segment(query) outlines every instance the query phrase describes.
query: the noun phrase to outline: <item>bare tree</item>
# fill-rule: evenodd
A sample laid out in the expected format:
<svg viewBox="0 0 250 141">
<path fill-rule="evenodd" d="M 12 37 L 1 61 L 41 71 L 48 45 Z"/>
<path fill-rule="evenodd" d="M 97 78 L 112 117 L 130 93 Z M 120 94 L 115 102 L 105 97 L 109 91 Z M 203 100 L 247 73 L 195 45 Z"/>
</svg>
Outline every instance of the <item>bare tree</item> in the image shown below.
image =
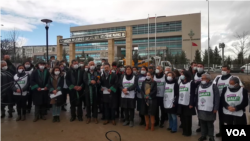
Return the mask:
<svg viewBox="0 0 250 141">
<path fill-rule="evenodd" d="M 4 39 L 2 40 L 1 41 L 1 56 L 3 57 L 5 55 L 11 54 L 13 50 L 13 45 L 12 47 L 11 43 L 9 39 Z"/>
</svg>

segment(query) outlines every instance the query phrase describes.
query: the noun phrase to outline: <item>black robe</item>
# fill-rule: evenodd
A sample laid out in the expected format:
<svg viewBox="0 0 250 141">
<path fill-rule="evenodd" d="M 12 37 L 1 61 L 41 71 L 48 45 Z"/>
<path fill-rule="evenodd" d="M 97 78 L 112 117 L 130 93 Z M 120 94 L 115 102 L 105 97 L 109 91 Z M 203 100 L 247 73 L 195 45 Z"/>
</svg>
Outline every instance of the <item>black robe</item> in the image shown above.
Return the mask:
<svg viewBox="0 0 250 141">
<path fill-rule="evenodd" d="M 148 99 L 149 106 L 148 107 L 145 101 L 145 85 L 147 80 L 146 80 L 142 82 L 141 91 L 140 90 L 142 98 L 141 107 L 141 114 L 144 115 L 155 115 L 157 110 L 157 96 L 156 98 L 157 92 L 157 82 L 153 81 L 151 83 L 151 87 L 150 91 L 149 96 L 151 99 Z"/>
<path fill-rule="evenodd" d="M 12 85 L 15 83 L 10 83 L 14 81 L 13 76 L 9 71 L 5 71 L 1 70 L 1 103 L 13 103 L 14 105 L 13 100 L 13 96 Z"/>
<path fill-rule="evenodd" d="M 171 84 L 175 83 L 174 86 L 174 102 L 173 103 L 175 106 L 169 109 L 166 109 L 166 112 L 170 114 L 176 114 L 177 113 L 178 105 L 179 93 L 179 89 L 178 80 L 174 79 L 176 80 L 171 81 L 171 82 L 167 80 L 166 79 L 166 84 Z"/>
<path fill-rule="evenodd" d="M 85 73 L 83 79 L 85 87 L 84 91 L 85 99 L 86 106 L 91 106 L 96 104 L 97 106 L 98 102 L 98 88 L 100 84 L 97 83 L 97 81 L 99 78 L 100 77 L 96 71 L 94 71 L 92 75 L 90 72 L 90 71 L 86 72 Z M 92 79 L 96 81 L 96 85 L 95 83 L 94 85 L 90 83 Z"/>
<path fill-rule="evenodd" d="M 179 104 L 178 105 L 177 113 L 180 115 L 188 116 L 195 115 L 196 115 L 195 106 L 195 89 L 196 89 L 194 81 L 192 81 L 191 84 L 190 97 L 190 101 L 188 106 L 183 105 Z M 193 106 L 190 110 L 189 105 L 192 106 Z"/>
<path fill-rule="evenodd" d="M 81 70 L 79 69 L 81 68 L 76 69 L 70 68 L 68 72 L 67 70 L 66 79 L 66 83 L 69 89 L 70 101 L 71 102 L 69 103 L 76 102 L 78 105 L 80 101 L 81 103 L 80 98 L 81 100 L 83 96 L 82 89 L 81 91 L 77 91 L 73 88 L 76 86 L 81 86 L 83 90 L 83 75 Z"/>
<path fill-rule="evenodd" d="M 129 91 L 135 91 L 137 87 L 138 83 L 138 78 L 132 74 L 130 76 L 126 75 L 122 75 L 119 81 L 119 85 L 121 92 L 124 88 L 123 85 L 123 79 L 125 76 L 127 80 L 131 80 L 133 77 L 133 76 L 135 77 L 134 82 L 134 84 L 126 89 Z M 135 108 L 136 106 L 136 99 L 135 101 L 136 95 L 135 93 L 135 98 L 133 99 L 129 98 L 121 98 L 121 108 Z"/>
<path fill-rule="evenodd" d="M 45 91 L 45 90 L 38 91 L 37 89 L 39 88 L 43 88 L 47 87 L 48 89 L 48 82 L 50 75 L 49 71 L 48 71 L 45 67 L 43 72 L 42 72 L 38 69 L 33 71 L 31 77 L 31 90 L 34 92 L 32 93 L 33 103 L 35 105 L 44 105 L 49 103 L 49 101 L 48 90 Z"/>
<path fill-rule="evenodd" d="M 102 92 L 102 101 L 105 103 L 109 103 L 110 108 L 116 108 L 118 107 L 118 103 L 117 98 L 118 97 L 117 92 L 116 94 L 118 82 L 117 75 L 113 73 L 109 73 L 108 77 L 107 78 L 106 80 L 106 75 L 104 72 L 103 75 L 101 77 L 101 86 L 104 87 L 105 87 L 111 90 L 110 94 L 103 94 Z"/>
<path fill-rule="evenodd" d="M 64 81 L 64 76 L 60 75 L 59 77 L 58 75 L 57 85 L 57 89 L 55 90 L 59 91 L 61 91 L 63 89 Z M 55 89 L 54 90 L 53 83 L 53 79 L 56 79 L 51 75 L 49 80 L 48 83 L 49 95 L 52 94 L 53 94 L 53 92 Z M 62 106 L 64 103 L 63 95 L 59 95 L 61 96 L 57 96 L 55 99 L 56 101 L 56 105 L 58 106 Z"/>
</svg>

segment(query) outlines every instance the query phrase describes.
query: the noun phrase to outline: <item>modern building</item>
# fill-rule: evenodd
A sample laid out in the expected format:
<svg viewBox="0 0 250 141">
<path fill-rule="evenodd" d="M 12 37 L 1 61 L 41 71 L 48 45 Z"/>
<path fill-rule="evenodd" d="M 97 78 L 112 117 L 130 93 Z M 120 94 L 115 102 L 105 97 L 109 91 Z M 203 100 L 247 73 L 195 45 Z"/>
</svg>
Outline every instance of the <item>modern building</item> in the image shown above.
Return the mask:
<svg viewBox="0 0 250 141">
<path fill-rule="evenodd" d="M 173 56 L 174 55 L 183 51 L 185 52 L 189 60 L 194 60 L 195 50 L 201 50 L 201 13 L 196 13 L 190 14 L 171 16 L 167 16 L 153 17 L 144 19 L 118 22 L 99 24 L 79 26 L 70 28 L 71 38 L 75 38 L 79 37 L 96 35 L 101 34 L 116 32 L 125 31 L 128 26 L 132 27 L 132 44 L 133 50 L 138 50 L 139 54 L 142 58 L 147 58 L 149 51 L 149 56 L 154 56 L 160 54 L 164 54 L 167 48 Z M 96 58 L 108 57 L 108 40 L 100 40 L 98 41 L 89 41 L 81 43 L 75 43 L 75 54 L 79 54 L 83 51 L 88 54 Z M 125 39 L 115 39 L 114 41 L 115 57 L 122 58 L 126 56 L 125 51 L 126 42 Z M 198 46 L 192 46 L 193 42 Z"/>
<path fill-rule="evenodd" d="M 46 45 L 30 45 L 28 46 L 22 46 L 22 56 L 31 57 L 32 57 L 36 56 L 37 58 L 44 59 L 44 58 L 46 55 Z M 49 57 L 52 56 L 56 56 L 57 46 L 58 45 L 49 45 L 48 47 Z M 64 47 L 66 51 L 68 51 L 68 47 L 64 46 L 66 47 Z"/>
</svg>

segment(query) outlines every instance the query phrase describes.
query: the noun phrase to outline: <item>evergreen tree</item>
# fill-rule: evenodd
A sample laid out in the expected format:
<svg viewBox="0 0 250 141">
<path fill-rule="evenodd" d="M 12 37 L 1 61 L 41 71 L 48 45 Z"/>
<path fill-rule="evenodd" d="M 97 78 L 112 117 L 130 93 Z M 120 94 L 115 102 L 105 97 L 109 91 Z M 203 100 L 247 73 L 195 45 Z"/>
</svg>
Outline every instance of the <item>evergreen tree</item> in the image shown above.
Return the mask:
<svg viewBox="0 0 250 141">
<path fill-rule="evenodd" d="M 85 53 L 86 52 L 82 51 L 81 56 L 81 58 L 85 58 Z"/>
<path fill-rule="evenodd" d="M 232 62 L 232 60 L 230 56 L 228 56 L 227 58 L 226 56 L 225 64 L 231 66 Z"/>
<path fill-rule="evenodd" d="M 205 52 L 203 56 L 203 64 L 207 64 L 208 62 L 208 50 L 205 50 Z"/>
<path fill-rule="evenodd" d="M 64 61 L 65 59 L 66 63 L 68 61 L 66 56 L 68 55 L 65 49 L 63 49 L 63 54 L 62 55 Z"/>
<path fill-rule="evenodd" d="M 219 65 L 221 64 L 222 60 L 222 58 L 219 53 L 217 46 L 216 45 L 213 56 L 214 60 L 213 58 L 214 62 L 212 63 Z"/>
<path fill-rule="evenodd" d="M 201 55 L 200 51 L 197 49 L 195 53 L 195 60 L 193 61 L 198 62 L 202 62 Z"/>
<path fill-rule="evenodd" d="M 166 57 L 164 57 L 166 62 L 167 61 L 173 62 L 174 57 L 170 52 L 167 48 L 165 53 L 166 55 Z"/>
<path fill-rule="evenodd" d="M 243 57 L 244 59 L 243 55 L 243 52 L 239 52 L 237 56 L 238 64 L 243 65 L 244 62 Z"/>
<path fill-rule="evenodd" d="M 210 46 L 209 51 L 209 58 L 210 64 L 215 64 L 214 61 L 214 53 L 212 49 L 211 48 Z"/>
<path fill-rule="evenodd" d="M 187 60 L 186 55 L 184 51 L 182 51 L 180 57 L 180 64 L 186 64 L 188 62 L 188 58 Z"/>
</svg>

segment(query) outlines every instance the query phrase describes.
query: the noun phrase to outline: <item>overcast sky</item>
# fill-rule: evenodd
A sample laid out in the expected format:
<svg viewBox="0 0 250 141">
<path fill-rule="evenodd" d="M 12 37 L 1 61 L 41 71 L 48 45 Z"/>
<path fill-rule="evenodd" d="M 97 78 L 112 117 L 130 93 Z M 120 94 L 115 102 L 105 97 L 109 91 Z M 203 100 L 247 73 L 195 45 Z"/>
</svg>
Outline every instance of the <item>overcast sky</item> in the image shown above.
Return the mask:
<svg viewBox="0 0 250 141">
<path fill-rule="evenodd" d="M 151 17 L 157 14 L 157 16 L 167 16 L 194 13 L 201 13 L 201 28 L 202 36 L 201 43 L 203 50 L 208 47 L 207 39 L 208 37 L 208 2 L 204 0 L 194 1 L 154 1 L 146 0 L 144 1 L 118 0 L 113 1 L 109 0 L 28 0 L 1 0 L 1 23 L 5 26 L 1 26 L 2 39 L 8 30 L 12 30 L 14 28 L 19 31 L 23 41 L 22 45 L 36 45 L 45 44 L 45 29 L 40 20 L 44 18 L 48 18 L 54 20 L 50 28 L 50 44 L 56 44 L 56 36 L 59 35 L 66 37 L 70 37 L 69 27 L 73 26 L 94 24 L 119 21 L 148 18 L 147 17 L 149 13 Z M 224 41 L 228 49 L 235 39 L 233 36 L 236 32 L 250 31 L 250 1 L 211 1 L 209 2 L 210 12 L 210 42 L 212 47 L 213 47 Z M 226 51 L 227 55 L 233 54 L 229 51 Z"/>
</svg>

